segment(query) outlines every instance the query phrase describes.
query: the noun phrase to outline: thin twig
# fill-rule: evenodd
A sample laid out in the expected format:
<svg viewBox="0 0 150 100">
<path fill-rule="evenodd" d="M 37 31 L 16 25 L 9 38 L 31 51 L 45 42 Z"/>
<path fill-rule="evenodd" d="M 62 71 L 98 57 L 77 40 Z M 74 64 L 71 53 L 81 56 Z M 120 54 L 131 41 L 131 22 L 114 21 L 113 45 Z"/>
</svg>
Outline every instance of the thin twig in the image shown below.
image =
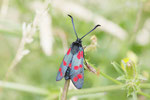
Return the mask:
<svg viewBox="0 0 150 100">
<path fill-rule="evenodd" d="M 136 35 L 138 31 L 139 26 L 141 21 L 143 10 L 143 2 L 141 3 L 140 1 L 139 8 L 139 9 L 137 13 L 135 24 L 135 26 L 133 30 L 133 35 L 132 35 L 130 40 L 129 43 L 130 44 L 132 44 L 136 37 Z"/>
<path fill-rule="evenodd" d="M 0 85 L 1 89 L 2 87 L 6 89 L 18 90 L 19 91 L 25 92 L 32 93 L 40 95 L 48 95 L 49 93 L 49 91 L 45 89 L 40 88 L 33 86 L 29 85 L 25 85 L 17 83 L 10 82 L 0 81 Z"/>
<path fill-rule="evenodd" d="M 25 44 L 25 40 L 26 39 L 22 38 L 20 43 L 15 57 L 12 62 L 8 68 L 8 69 L 5 75 L 3 80 L 7 81 L 8 79 L 9 74 L 10 75 L 12 71 L 19 62 L 21 59 L 21 53 L 24 49 Z M 2 90 L 2 88 L 0 88 L 0 93 Z"/>
<path fill-rule="evenodd" d="M 50 91 L 46 89 L 42 88 L 39 88 L 34 86 L 16 83 L 12 82 L 8 82 L 0 81 L 0 87 L 3 87 L 5 89 L 10 89 L 24 92 L 37 94 L 40 95 L 46 96 L 50 94 Z M 125 86 L 123 85 L 111 85 L 107 86 L 103 86 L 102 88 L 102 86 L 94 88 L 90 88 L 78 90 L 70 90 L 68 94 L 69 97 L 72 96 L 80 95 L 85 94 L 83 95 L 88 94 L 92 94 L 96 93 L 105 92 L 116 90 L 120 90 Z M 150 89 L 150 84 L 146 83 L 147 84 L 141 84 L 141 86 L 139 87 L 143 88 Z M 150 96 L 149 95 L 142 92 L 138 92 L 138 94 L 143 95 L 150 98 Z"/>
<path fill-rule="evenodd" d="M 142 15 L 143 7 L 143 3 L 140 3 L 140 5 L 137 15 L 134 29 L 133 30 L 133 31 L 135 34 L 138 30 L 141 19 Z"/>
<path fill-rule="evenodd" d="M 101 75 L 106 78 L 110 80 L 119 85 L 123 84 L 122 83 L 115 79 L 109 76 L 102 72 L 100 72 L 100 76 Z"/>
<path fill-rule="evenodd" d="M 103 92 L 105 92 L 117 90 L 121 90 L 124 86 L 125 85 L 111 85 L 109 86 L 105 86 L 101 87 L 91 88 L 79 90 L 70 90 L 68 94 L 68 96 L 82 95 L 85 94 L 83 95 L 88 94 L 93 94 Z"/>
<path fill-rule="evenodd" d="M 67 95 L 70 82 L 70 80 L 66 80 L 65 83 L 62 95 L 61 100 L 67 100 Z"/>
<path fill-rule="evenodd" d="M 23 49 L 24 49 L 25 42 L 23 38 L 22 37 L 21 43 L 20 41 L 19 47 L 17 51 L 16 55 L 9 67 L 5 75 L 4 80 L 7 80 L 9 75 L 11 72 L 19 62 L 20 61 L 19 57 L 20 53 L 22 50 Z"/>
</svg>

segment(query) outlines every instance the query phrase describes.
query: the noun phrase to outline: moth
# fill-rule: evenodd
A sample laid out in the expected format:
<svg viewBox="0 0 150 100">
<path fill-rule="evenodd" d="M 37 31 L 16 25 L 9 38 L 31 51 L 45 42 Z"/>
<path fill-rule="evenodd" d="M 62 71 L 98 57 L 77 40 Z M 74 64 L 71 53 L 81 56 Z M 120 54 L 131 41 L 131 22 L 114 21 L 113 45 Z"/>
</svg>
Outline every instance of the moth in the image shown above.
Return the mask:
<svg viewBox="0 0 150 100">
<path fill-rule="evenodd" d="M 69 49 L 64 57 L 59 69 L 56 79 L 56 81 L 60 81 L 64 76 L 65 80 L 67 80 L 71 79 L 72 82 L 77 89 L 81 89 L 83 85 L 84 81 L 84 68 L 83 64 L 84 58 L 84 50 L 82 44 L 82 39 L 87 35 L 97 28 L 97 27 L 101 25 L 96 25 L 93 29 L 80 38 L 78 36 L 75 29 L 73 18 L 71 15 L 68 15 L 71 19 L 73 27 L 73 29 L 75 33 L 76 37 L 77 38 L 75 42 L 72 43 Z"/>
</svg>

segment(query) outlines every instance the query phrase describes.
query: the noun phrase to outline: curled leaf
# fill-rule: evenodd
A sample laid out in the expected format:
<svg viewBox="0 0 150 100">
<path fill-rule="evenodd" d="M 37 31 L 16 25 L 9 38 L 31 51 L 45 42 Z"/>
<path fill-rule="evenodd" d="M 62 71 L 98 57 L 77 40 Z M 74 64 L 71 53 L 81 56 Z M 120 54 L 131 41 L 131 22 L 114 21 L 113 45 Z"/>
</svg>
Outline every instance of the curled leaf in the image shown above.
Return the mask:
<svg viewBox="0 0 150 100">
<path fill-rule="evenodd" d="M 115 61 L 111 63 L 116 70 L 116 71 L 122 75 L 124 74 L 123 70 L 122 70 L 120 65 L 116 62 Z"/>
</svg>

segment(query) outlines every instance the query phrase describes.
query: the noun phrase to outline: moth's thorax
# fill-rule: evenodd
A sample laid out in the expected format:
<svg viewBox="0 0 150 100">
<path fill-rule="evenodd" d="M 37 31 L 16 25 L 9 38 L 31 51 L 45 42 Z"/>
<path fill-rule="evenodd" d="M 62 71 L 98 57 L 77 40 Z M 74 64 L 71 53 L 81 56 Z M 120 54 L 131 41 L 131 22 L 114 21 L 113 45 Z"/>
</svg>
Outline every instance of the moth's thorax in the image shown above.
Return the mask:
<svg viewBox="0 0 150 100">
<path fill-rule="evenodd" d="M 79 39 L 76 40 L 76 41 L 72 43 L 71 48 L 71 52 L 73 55 L 77 53 L 79 51 L 79 47 L 82 47 L 82 41 Z"/>
</svg>

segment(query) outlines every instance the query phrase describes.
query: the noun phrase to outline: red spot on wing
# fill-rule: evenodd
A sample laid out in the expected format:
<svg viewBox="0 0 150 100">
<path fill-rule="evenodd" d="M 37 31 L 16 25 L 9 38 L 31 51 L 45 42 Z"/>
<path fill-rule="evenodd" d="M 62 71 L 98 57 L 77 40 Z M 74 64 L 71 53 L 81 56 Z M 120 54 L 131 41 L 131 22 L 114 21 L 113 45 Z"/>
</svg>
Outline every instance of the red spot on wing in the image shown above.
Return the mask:
<svg viewBox="0 0 150 100">
<path fill-rule="evenodd" d="M 61 72 L 62 68 L 60 66 L 59 71 L 60 72 Z"/>
<path fill-rule="evenodd" d="M 80 50 L 77 55 L 77 58 L 80 59 L 81 57 Z"/>
<path fill-rule="evenodd" d="M 74 66 L 74 70 L 78 70 L 80 68 L 78 66 Z"/>
<path fill-rule="evenodd" d="M 60 74 L 61 78 L 63 75 L 63 73 L 61 71 Z"/>
<path fill-rule="evenodd" d="M 82 50 L 80 54 L 81 56 L 83 59 L 83 52 Z"/>
<path fill-rule="evenodd" d="M 69 65 L 70 69 L 71 67 L 71 62 Z"/>
<path fill-rule="evenodd" d="M 83 67 L 81 63 L 79 66 L 81 69 Z"/>
<path fill-rule="evenodd" d="M 77 77 L 80 79 L 82 79 L 83 75 L 82 77 L 82 74 L 78 74 Z"/>
<path fill-rule="evenodd" d="M 69 55 L 71 50 L 71 49 L 70 47 L 67 53 L 67 55 Z"/>
<path fill-rule="evenodd" d="M 66 66 L 67 64 L 63 59 L 63 65 Z"/>
<path fill-rule="evenodd" d="M 77 82 L 78 78 L 76 77 L 74 77 L 73 80 L 75 82 Z"/>
</svg>

